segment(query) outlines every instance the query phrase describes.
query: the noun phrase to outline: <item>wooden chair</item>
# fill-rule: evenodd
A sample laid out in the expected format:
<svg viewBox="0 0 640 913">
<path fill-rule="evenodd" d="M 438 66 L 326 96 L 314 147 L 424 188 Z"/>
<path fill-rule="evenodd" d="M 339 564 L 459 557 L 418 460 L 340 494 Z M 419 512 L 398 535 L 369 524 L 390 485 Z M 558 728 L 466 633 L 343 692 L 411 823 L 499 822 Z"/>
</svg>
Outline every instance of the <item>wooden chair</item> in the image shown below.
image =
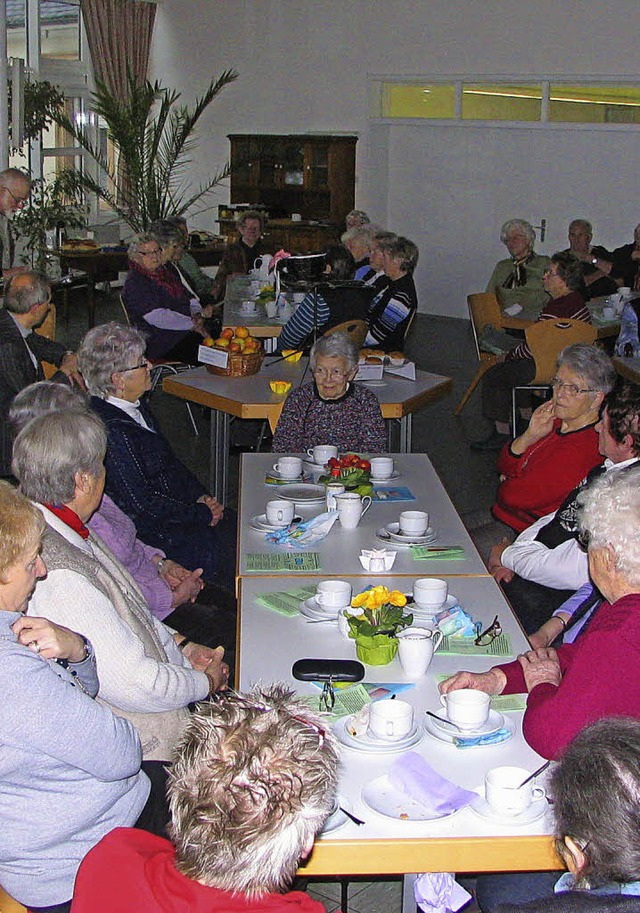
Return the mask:
<svg viewBox="0 0 640 913">
<path fill-rule="evenodd" d="M 25 907 L 13 898 L 0 886 L 0 913 L 28 913 L 27 908 Z"/>
<path fill-rule="evenodd" d="M 566 346 L 576 343 L 584 343 L 593 345 L 597 337 L 597 329 L 592 325 L 580 320 L 563 319 L 538 321 L 525 330 L 526 340 L 535 360 L 536 372 L 531 384 L 515 386 L 512 391 L 512 428 L 514 437 L 517 433 L 517 391 L 522 390 L 547 390 L 555 374 L 559 354 Z"/>
<path fill-rule="evenodd" d="M 48 313 L 44 321 L 35 331 L 37 333 L 50 340 L 55 341 L 57 316 L 55 304 L 52 302 Z M 44 361 L 42 364 L 45 379 L 49 379 L 57 372 L 58 368 L 54 365 Z"/>
<path fill-rule="evenodd" d="M 324 335 L 331 335 L 338 332 L 346 333 L 356 345 L 358 349 L 362 348 L 368 329 L 366 322 L 360 319 L 352 319 L 339 324 L 328 330 Z"/>
<path fill-rule="evenodd" d="M 502 325 L 503 316 L 496 295 L 490 292 L 468 294 L 467 299 L 470 318 L 479 366 L 463 397 L 454 411 L 454 415 L 460 414 L 477 386 L 484 375 L 491 367 L 497 363 L 497 355 L 481 351 L 479 342 L 482 332 L 486 326 L 490 324 L 499 329 Z"/>
</svg>

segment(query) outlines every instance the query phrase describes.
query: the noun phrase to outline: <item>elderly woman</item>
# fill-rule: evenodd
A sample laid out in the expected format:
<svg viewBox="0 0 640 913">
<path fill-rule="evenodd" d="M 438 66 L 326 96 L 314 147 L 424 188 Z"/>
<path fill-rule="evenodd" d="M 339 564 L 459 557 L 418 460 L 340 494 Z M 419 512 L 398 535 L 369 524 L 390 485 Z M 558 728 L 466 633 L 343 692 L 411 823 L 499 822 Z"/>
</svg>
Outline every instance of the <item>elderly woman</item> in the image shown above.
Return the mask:
<svg viewBox="0 0 640 913">
<path fill-rule="evenodd" d="M 526 313 L 526 317 L 535 318 L 548 299 L 543 283 L 543 275 L 550 265 L 549 257 L 534 253 L 536 234 L 530 223 L 520 219 L 513 219 L 503 223 L 500 234 L 500 240 L 506 246 L 510 256 L 496 264 L 485 291 L 495 293 L 503 309 L 518 304 Z"/>
<path fill-rule="evenodd" d="M 264 230 L 264 214 L 256 210 L 248 210 L 241 213 L 236 220 L 237 229 L 240 236 L 239 240 L 226 248 L 216 274 L 216 281 L 218 285 L 220 295 L 224 297 L 227 277 L 242 274 L 248 274 L 252 268 L 257 257 L 261 256 L 262 252 L 260 240 Z"/>
<path fill-rule="evenodd" d="M 482 386 L 482 411 L 484 416 L 494 422 L 494 429 L 487 438 L 472 443 L 472 448 L 478 450 L 499 450 L 509 437 L 509 418 L 512 406 L 512 390 L 514 386 L 529 384 L 534 379 L 536 371 L 535 361 L 527 343 L 523 342 L 498 359 L 499 363 L 493 366 L 484 376 Z M 538 322 L 547 320 L 572 319 L 590 323 L 591 319 L 582 294 L 583 282 L 580 262 L 569 252 L 557 252 L 551 259 L 551 264 L 545 271 L 543 281 L 544 288 L 551 296 L 538 317 Z"/>
<path fill-rule="evenodd" d="M 637 532 L 640 522 L 640 489 L 637 472 L 628 470 L 605 474 L 583 493 L 580 519 L 583 539 L 588 544 L 589 573 L 604 599 L 573 643 L 563 644 L 557 651 L 549 646 L 530 651 L 511 663 L 495 667 L 484 673 L 460 672 L 442 683 L 440 688 L 443 693 L 462 688 L 471 688 L 491 694 L 529 692 L 522 732 L 533 749 L 547 758 L 558 758 L 576 734 L 590 723 L 602 717 L 625 715 L 640 719 L 640 542 Z M 569 624 L 577 624 L 582 618 L 577 611 Z"/>
<path fill-rule="evenodd" d="M 137 330 L 115 323 L 110 323 L 91 329 L 82 342 L 79 360 L 86 385 L 92 396 L 91 406 L 106 424 L 109 443 L 106 460 L 107 474 L 106 491 L 114 502 L 133 520 L 139 537 L 147 544 L 161 549 L 189 570 L 202 568 L 204 580 L 223 585 L 232 593 L 234 588 L 236 534 L 235 515 L 229 511 L 223 518 L 223 508 L 177 458 L 165 437 L 159 432 L 149 411 L 140 400 L 150 388 L 149 364 L 144 356 L 145 340 Z"/>
<path fill-rule="evenodd" d="M 281 352 L 287 349 L 304 349 L 312 344 L 314 335 L 321 336 L 328 330 L 348 320 L 357 319 L 364 320 L 372 298 L 372 289 L 363 287 L 339 287 L 333 288 L 326 286 L 308 293 L 284 326 L 278 340 L 277 351 Z M 340 245 L 333 245 L 327 249 L 325 256 L 326 262 L 324 272 L 329 282 L 354 279 L 354 258 L 347 248 Z"/>
<path fill-rule="evenodd" d="M 417 295 L 413 275 L 419 256 L 418 249 L 414 243 L 406 238 L 400 236 L 387 240 L 378 240 L 377 245 L 381 249 L 384 273 L 389 282 L 381 286 L 376 286 L 374 297 L 367 316 L 368 332 L 365 345 L 383 349 L 387 352 L 402 349 L 408 325 L 417 307 Z"/>
<path fill-rule="evenodd" d="M 47 612 L 54 621 L 76 628 L 90 638 L 95 650 L 100 681 L 99 697 L 116 713 L 132 720 L 141 737 L 146 771 L 156 776 L 171 757 L 171 752 L 189 716 L 188 706 L 227 685 L 228 669 L 222 661 L 223 648 L 214 650 L 188 641 L 153 617 L 136 583 L 101 540 L 85 526 L 102 498 L 105 474 L 106 433 L 100 420 L 91 413 L 65 412 L 34 419 L 19 433 L 14 445 L 13 470 L 25 495 L 37 502 L 48 525 L 43 540 L 43 556 L 49 572 L 28 607 L 30 615 Z"/>
<path fill-rule="evenodd" d="M 317 340 L 310 353 L 310 366 L 314 381 L 292 391 L 285 402 L 274 436 L 273 452 L 305 452 L 309 448 L 319 444 L 333 444 L 341 451 L 355 451 L 378 454 L 386 449 L 386 435 L 384 422 L 376 396 L 365 388 L 352 383 L 357 371 L 359 353 L 357 347 L 345 333 L 334 333 Z"/>
<path fill-rule="evenodd" d="M 10 485 L 0 481 L 0 678 L 2 693 L 0 720 L 2 746 L 0 802 L 0 883 L 15 898 L 34 911 L 53 906 L 62 911 L 69 908 L 77 868 L 88 850 L 115 827 L 131 826 L 141 817 L 149 792 L 149 781 L 140 770 L 141 758 L 140 742 L 133 725 L 93 699 L 99 690 L 93 646 L 85 637 L 42 617 L 24 615 L 37 582 L 48 572 L 40 553 L 45 523 L 41 513 Z"/>
<path fill-rule="evenodd" d="M 128 250 L 130 269 L 124 284 L 123 299 L 126 310 L 132 325 L 144 332 L 147 339 L 147 355 L 154 360 L 162 359 L 182 361 L 189 364 L 198 364 L 198 348 L 207 332 L 205 328 L 201 304 L 192 291 L 183 283 L 177 270 L 166 263 L 167 257 L 154 233 L 139 234 L 131 243 Z"/>
<path fill-rule="evenodd" d="M 180 257 L 175 263 L 190 287 L 194 290 L 199 299 L 204 302 L 210 301 L 217 302 L 220 297 L 220 290 L 218 280 L 204 272 L 194 258 L 188 251 L 189 241 L 189 234 L 186 219 L 180 216 L 175 216 L 160 223 L 180 230 L 182 240 Z M 158 234 L 154 225 L 153 230 Z"/>
<path fill-rule="evenodd" d="M 357 280 L 361 280 L 369 274 L 371 268 L 370 263 L 370 258 L 371 246 L 373 237 L 376 232 L 376 228 L 370 224 L 366 224 L 361 226 L 354 226 L 343 233 L 341 237 L 341 242 L 352 255 L 355 262 L 355 270 L 353 278 Z"/>
<path fill-rule="evenodd" d="M 361 227 L 370 224 L 371 221 L 369 216 L 365 211 L 357 209 L 353 209 L 345 216 L 345 225 L 347 230 L 357 227 Z"/>
</svg>

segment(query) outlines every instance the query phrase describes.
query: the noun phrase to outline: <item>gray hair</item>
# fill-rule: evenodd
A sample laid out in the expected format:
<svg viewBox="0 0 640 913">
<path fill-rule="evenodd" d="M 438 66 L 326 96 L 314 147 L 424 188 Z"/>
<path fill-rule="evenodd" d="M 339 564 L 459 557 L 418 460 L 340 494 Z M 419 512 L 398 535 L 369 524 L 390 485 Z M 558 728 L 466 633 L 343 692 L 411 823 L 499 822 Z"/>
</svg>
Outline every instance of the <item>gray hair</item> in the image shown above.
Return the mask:
<svg viewBox="0 0 640 913">
<path fill-rule="evenodd" d="M 201 703 L 190 719 L 177 746 L 169 773 L 168 796 L 172 819 L 169 832 L 176 847 L 176 866 L 181 873 L 204 884 L 257 897 L 262 893 L 282 891 L 290 884 L 301 856 L 331 811 L 338 780 L 338 754 L 334 737 L 325 722 L 281 683 L 253 690 L 249 695 L 227 694 L 214 703 Z"/>
<path fill-rule="evenodd" d="M 370 217 L 365 211 L 357 209 L 353 209 L 346 215 L 345 220 L 346 224 L 352 223 L 352 227 L 365 225 L 370 223 Z"/>
<path fill-rule="evenodd" d="M 586 219 L 577 218 L 570 222 L 568 231 L 570 232 L 574 227 L 579 226 L 585 229 L 590 236 L 593 232 L 592 224 Z"/>
<path fill-rule="evenodd" d="M 626 469 L 609 471 L 586 488 L 579 496 L 579 519 L 581 530 L 588 535 L 589 548 L 603 548 L 609 545 L 614 551 L 617 570 L 635 587 L 640 586 L 640 538 L 637 533 L 640 528 L 640 467 L 634 465 Z"/>
<path fill-rule="evenodd" d="M 68 411 L 60 413 L 51 413 L 34 419 L 23 428 L 14 442 L 12 467 L 13 473 L 19 481 L 22 493 L 32 500 L 42 503 L 66 504 L 73 500 L 76 489 L 76 474 L 83 473 L 95 478 L 101 473 L 106 453 L 107 441 L 106 430 L 101 420 L 94 413 Z"/>
<path fill-rule="evenodd" d="M 134 259 L 139 253 L 141 245 L 153 242 L 159 243 L 158 239 L 155 234 L 149 232 L 140 233 L 131 240 L 128 246 L 127 252 L 129 259 Z"/>
<path fill-rule="evenodd" d="M 44 274 L 37 271 L 26 271 L 15 275 L 5 284 L 4 299 L 4 307 L 7 311 L 17 314 L 27 313 L 34 306 L 47 302 L 51 295 L 51 285 L 49 280 Z"/>
<path fill-rule="evenodd" d="M 0 187 L 6 187 L 11 186 L 20 181 L 30 189 L 32 185 L 32 179 L 27 173 L 19 169 L 13 167 L 0 171 Z"/>
<path fill-rule="evenodd" d="M 390 239 L 382 239 L 378 241 L 378 246 L 382 251 L 387 252 L 392 258 L 401 260 L 401 269 L 411 274 L 414 270 L 417 264 L 419 256 L 419 251 L 416 245 L 404 236 L 396 236 Z"/>
<path fill-rule="evenodd" d="M 514 233 L 523 234 L 529 241 L 532 249 L 536 239 L 536 234 L 532 225 L 527 221 L 520 219 L 512 219 L 507 221 L 502 225 L 500 233 L 500 239 L 502 243 L 506 243 L 509 234 Z"/>
<path fill-rule="evenodd" d="M 310 367 L 312 371 L 315 369 L 318 356 L 329 357 L 344 358 L 348 366 L 348 370 L 351 371 L 357 366 L 359 358 L 359 349 L 348 334 L 343 332 L 335 332 L 323 336 L 317 339 L 310 352 Z"/>
<path fill-rule="evenodd" d="M 112 375 L 129 367 L 145 353 L 147 343 L 143 334 L 136 329 L 116 322 L 111 322 L 96 327 L 89 331 L 82 341 L 78 351 L 78 364 L 88 389 L 91 394 L 104 399 L 115 392 Z"/>
<path fill-rule="evenodd" d="M 369 223 L 361 226 L 355 226 L 345 231 L 341 236 L 341 243 L 346 246 L 351 242 L 370 245 L 372 239 L 377 230 L 374 225 Z"/>
<path fill-rule="evenodd" d="M 8 421 L 13 435 L 16 436 L 31 420 L 50 413 L 64 412 L 69 410 L 80 411 L 88 411 L 89 407 L 86 395 L 78 387 L 49 381 L 40 381 L 25 388 L 14 397 L 8 415 Z"/>
<path fill-rule="evenodd" d="M 180 227 L 175 224 L 175 220 L 160 220 L 152 224 L 149 229 L 149 233 L 157 240 L 161 247 L 165 248 L 174 244 L 184 244 L 184 234 Z"/>
<path fill-rule="evenodd" d="M 255 210 L 244 210 L 236 218 L 236 226 L 239 228 L 244 226 L 247 220 L 251 219 L 258 220 L 260 224 L 261 231 L 263 231 L 265 226 L 265 216 L 261 211 Z"/>
<path fill-rule="evenodd" d="M 589 388 L 602 392 L 607 393 L 614 387 L 616 380 L 616 373 L 610 358 L 600 349 L 595 346 L 584 343 L 576 343 L 564 348 L 558 356 L 557 367 L 565 366 L 583 378 Z"/>
</svg>

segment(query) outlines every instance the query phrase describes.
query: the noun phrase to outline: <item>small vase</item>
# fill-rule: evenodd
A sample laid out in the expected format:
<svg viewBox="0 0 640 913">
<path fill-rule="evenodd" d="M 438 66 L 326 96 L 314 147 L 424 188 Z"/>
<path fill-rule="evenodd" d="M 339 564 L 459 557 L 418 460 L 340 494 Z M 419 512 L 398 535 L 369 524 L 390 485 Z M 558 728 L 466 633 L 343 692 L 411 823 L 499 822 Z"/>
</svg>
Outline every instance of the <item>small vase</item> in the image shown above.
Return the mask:
<svg viewBox="0 0 640 913">
<path fill-rule="evenodd" d="M 385 665 L 392 661 L 396 654 L 398 649 L 398 641 L 396 637 L 385 634 L 379 634 L 371 636 L 356 636 L 355 640 L 356 644 L 356 652 L 357 658 L 367 665 Z"/>
</svg>

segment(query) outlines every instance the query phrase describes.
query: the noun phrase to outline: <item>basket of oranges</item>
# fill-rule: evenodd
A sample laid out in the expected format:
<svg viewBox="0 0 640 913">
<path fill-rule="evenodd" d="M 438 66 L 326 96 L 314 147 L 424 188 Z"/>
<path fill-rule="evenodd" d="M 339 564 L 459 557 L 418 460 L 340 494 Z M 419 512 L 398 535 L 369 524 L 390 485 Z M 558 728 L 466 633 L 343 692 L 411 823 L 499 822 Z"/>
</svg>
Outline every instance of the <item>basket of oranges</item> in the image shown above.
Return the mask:
<svg viewBox="0 0 640 913">
<path fill-rule="evenodd" d="M 251 336 L 247 327 L 241 326 L 234 328 L 224 328 L 216 340 L 209 338 L 205 339 L 203 344 L 224 351 L 228 353 L 227 367 L 223 368 L 214 365 L 206 364 L 207 371 L 217 375 L 238 377 L 253 375 L 259 372 L 264 356 L 264 352 L 260 341 L 256 338 Z"/>
</svg>

